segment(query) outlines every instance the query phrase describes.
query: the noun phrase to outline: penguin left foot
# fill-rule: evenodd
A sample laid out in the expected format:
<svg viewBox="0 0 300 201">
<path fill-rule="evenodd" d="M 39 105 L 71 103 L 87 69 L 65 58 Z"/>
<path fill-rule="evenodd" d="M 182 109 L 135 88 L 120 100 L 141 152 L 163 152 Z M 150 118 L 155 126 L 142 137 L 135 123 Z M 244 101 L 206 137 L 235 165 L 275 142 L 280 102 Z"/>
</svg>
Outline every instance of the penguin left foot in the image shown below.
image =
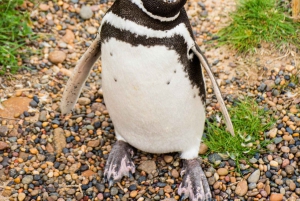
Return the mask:
<svg viewBox="0 0 300 201">
<path fill-rule="evenodd" d="M 131 158 L 133 156 L 134 152 L 132 147 L 127 143 L 123 141 L 119 140 L 114 145 L 110 153 L 107 161 L 106 164 L 104 172 L 104 179 L 108 181 L 109 183 L 109 187 L 110 187 L 116 182 L 122 179 L 123 176 L 128 176 L 128 178 L 131 174 L 135 173 L 135 166 Z"/>
<path fill-rule="evenodd" d="M 200 161 L 197 159 L 191 159 L 189 160 L 183 159 L 183 168 L 181 174 L 183 177 L 182 183 L 180 185 L 178 189 L 178 194 L 182 196 L 180 200 L 182 201 L 188 198 L 192 201 L 207 201 L 212 200 L 212 196 L 210 190 L 206 177 L 200 165 Z"/>
</svg>

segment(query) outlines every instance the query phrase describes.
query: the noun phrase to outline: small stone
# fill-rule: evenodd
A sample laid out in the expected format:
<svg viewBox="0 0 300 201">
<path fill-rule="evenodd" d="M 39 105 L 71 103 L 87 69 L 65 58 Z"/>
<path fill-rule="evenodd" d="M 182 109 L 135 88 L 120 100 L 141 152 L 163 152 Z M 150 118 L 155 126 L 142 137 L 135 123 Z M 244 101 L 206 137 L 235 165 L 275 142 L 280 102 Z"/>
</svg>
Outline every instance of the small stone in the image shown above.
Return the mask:
<svg viewBox="0 0 300 201">
<path fill-rule="evenodd" d="M 225 168 L 219 168 L 217 171 L 217 173 L 221 176 L 226 176 L 228 174 L 228 170 Z"/>
<path fill-rule="evenodd" d="M 91 100 L 89 98 L 83 97 L 81 97 L 78 99 L 78 103 L 81 105 L 87 105 L 91 103 Z"/>
<path fill-rule="evenodd" d="M 164 161 L 167 163 L 171 163 L 173 160 L 173 156 L 167 155 L 164 156 Z"/>
<path fill-rule="evenodd" d="M 290 190 L 293 191 L 296 189 L 296 184 L 293 182 L 292 181 L 289 185 Z"/>
<path fill-rule="evenodd" d="M 39 5 L 39 9 L 42 11 L 48 11 L 50 7 L 46 4 L 43 4 L 43 3 Z"/>
<path fill-rule="evenodd" d="M 172 169 L 171 174 L 174 178 L 178 178 L 179 177 L 179 173 L 176 169 Z"/>
<path fill-rule="evenodd" d="M 22 178 L 22 183 L 25 184 L 30 184 L 33 180 L 33 176 L 32 175 L 28 175 Z"/>
<path fill-rule="evenodd" d="M 258 169 L 255 171 L 249 176 L 248 181 L 250 183 L 257 183 L 258 179 L 259 181 L 260 174 L 260 170 Z"/>
<path fill-rule="evenodd" d="M 35 148 L 31 148 L 30 151 L 30 153 L 34 155 L 38 154 L 38 150 Z"/>
<path fill-rule="evenodd" d="M 0 136 L 5 136 L 6 135 L 8 131 L 8 127 L 6 126 L 0 126 Z"/>
<path fill-rule="evenodd" d="M 9 147 L 9 146 L 6 142 L 0 141 L 0 150 L 3 150 Z"/>
<path fill-rule="evenodd" d="M 293 166 L 291 165 L 287 165 L 285 168 L 286 173 L 290 175 L 293 175 L 295 170 Z"/>
<path fill-rule="evenodd" d="M 81 175 L 88 178 L 89 177 L 93 175 L 96 175 L 96 173 L 91 170 L 87 170 L 83 172 L 82 173 Z"/>
<path fill-rule="evenodd" d="M 199 151 L 200 156 L 201 155 L 206 154 L 207 150 L 208 152 L 208 147 L 205 143 L 201 143 Z"/>
<path fill-rule="evenodd" d="M 150 174 L 157 169 L 155 162 L 151 160 L 146 160 L 148 161 L 142 161 L 140 165 L 139 165 L 137 169 L 141 171 L 145 171 L 146 173 Z"/>
<path fill-rule="evenodd" d="M 75 39 L 75 35 L 74 34 L 71 30 L 67 29 L 66 30 L 65 34 L 62 38 L 62 39 L 65 43 L 72 44 Z"/>
<path fill-rule="evenodd" d="M 169 193 L 173 192 L 173 188 L 172 190 L 171 186 L 167 185 L 164 187 L 164 191 L 165 193 Z"/>
<path fill-rule="evenodd" d="M 273 160 L 271 161 L 270 162 L 270 166 L 275 167 L 279 166 L 278 165 L 278 162 Z"/>
<path fill-rule="evenodd" d="M 91 34 L 96 34 L 97 32 L 97 28 L 90 26 L 88 27 L 87 28 L 87 32 Z"/>
<path fill-rule="evenodd" d="M 283 195 L 282 194 L 272 193 L 270 197 L 270 201 L 282 201 L 283 199 Z"/>
<path fill-rule="evenodd" d="M 81 18 L 86 19 L 84 20 L 89 19 L 93 16 L 93 12 L 92 9 L 88 6 L 82 6 L 80 10 L 80 14 Z"/>
<path fill-rule="evenodd" d="M 290 148 L 286 146 L 282 146 L 281 149 L 281 151 L 285 153 L 289 153 L 290 152 Z"/>
<path fill-rule="evenodd" d="M 56 50 L 52 52 L 51 52 L 48 57 L 49 61 L 55 64 L 62 63 L 66 58 L 66 53 L 62 51 Z"/>
<path fill-rule="evenodd" d="M 277 134 L 278 129 L 276 128 L 271 129 L 268 133 L 270 138 L 275 138 Z"/>
<path fill-rule="evenodd" d="M 130 196 L 131 198 L 135 198 L 136 197 L 138 192 L 135 190 L 130 192 Z"/>
<path fill-rule="evenodd" d="M 110 194 L 113 196 L 118 194 L 118 189 L 116 187 L 112 187 L 110 191 Z"/>
<path fill-rule="evenodd" d="M 245 180 L 243 180 L 239 182 L 235 190 L 235 193 L 239 196 L 243 196 L 247 193 L 248 189 L 247 181 Z"/>
<path fill-rule="evenodd" d="M 98 140 L 92 140 L 87 143 L 87 146 L 90 147 L 98 147 L 100 144 L 100 139 L 96 139 Z"/>
<path fill-rule="evenodd" d="M 18 201 L 23 201 L 26 197 L 25 193 L 22 193 L 22 192 L 18 194 Z"/>
<path fill-rule="evenodd" d="M 38 103 L 36 101 L 32 100 L 29 104 L 32 108 L 36 108 L 38 105 Z"/>
</svg>

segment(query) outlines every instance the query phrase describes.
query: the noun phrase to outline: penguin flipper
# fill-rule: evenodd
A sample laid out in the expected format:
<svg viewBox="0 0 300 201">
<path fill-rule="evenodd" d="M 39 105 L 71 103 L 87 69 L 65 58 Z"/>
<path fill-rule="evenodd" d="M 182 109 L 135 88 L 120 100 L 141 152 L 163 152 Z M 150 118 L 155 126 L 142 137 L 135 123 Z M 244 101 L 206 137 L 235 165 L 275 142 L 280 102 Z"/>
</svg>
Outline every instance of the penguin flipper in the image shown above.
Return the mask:
<svg viewBox="0 0 300 201">
<path fill-rule="evenodd" d="M 85 53 L 83 55 L 78 62 L 73 72 L 73 74 L 69 79 L 65 88 L 60 106 L 61 112 L 62 114 L 66 114 L 70 112 L 73 108 L 76 103 L 82 89 L 83 85 L 85 82 L 89 74 L 91 69 L 100 56 L 101 52 L 100 33 L 98 33 L 96 38 Z"/>
<path fill-rule="evenodd" d="M 233 135 L 231 136 L 235 136 L 234 131 L 233 125 L 231 121 L 231 119 L 228 112 L 223 99 L 221 95 L 221 93 L 217 83 L 212 72 L 206 59 L 202 53 L 200 51 L 199 47 L 195 44 L 191 49 L 198 58 L 201 64 L 205 69 L 207 73 L 208 74 L 213 86 L 214 92 L 216 95 L 216 96 L 221 108 L 221 111 L 225 119 L 225 124 L 226 122 L 227 130 Z"/>
</svg>

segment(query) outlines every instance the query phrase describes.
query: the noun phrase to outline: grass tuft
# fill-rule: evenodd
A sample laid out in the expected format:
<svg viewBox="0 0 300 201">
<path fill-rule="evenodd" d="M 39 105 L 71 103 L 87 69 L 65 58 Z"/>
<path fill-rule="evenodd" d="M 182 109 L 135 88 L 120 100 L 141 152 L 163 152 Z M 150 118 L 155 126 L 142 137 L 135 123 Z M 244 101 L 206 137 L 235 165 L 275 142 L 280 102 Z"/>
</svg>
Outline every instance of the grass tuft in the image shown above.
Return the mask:
<svg viewBox="0 0 300 201">
<path fill-rule="evenodd" d="M 19 68 L 18 62 L 21 60 L 20 58 L 25 51 L 21 51 L 25 49 L 26 39 L 31 39 L 33 33 L 29 25 L 30 19 L 29 14 L 16 8 L 23 4 L 23 0 L 0 0 L 0 61 L 0 75 L 8 71 L 12 73 L 16 72 Z"/>
<path fill-rule="evenodd" d="M 234 47 L 238 52 L 243 53 L 252 52 L 264 42 L 273 43 L 279 47 L 284 44 L 292 44 L 299 48 L 300 40 L 300 23 L 293 22 L 291 18 L 285 15 L 283 6 L 276 6 L 276 0 L 240 0 L 236 11 L 231 14 L 232 19 L 232 23 L 228 26 L 219 31 L 219 37 L 220 35 L 219 41 L 221 45 L 224 44 Z"/>
<path fill-rule="evenodd" d="M 258 106 L 256 102 L 249 98 L 247 98 L 241 102 L 238 102 L 235 107 L 230 108 L 229 112 L 235 131 L 235 138 L 230 133 L 226 131 L 226 127 L 224 125 L 220 125 L 215 121 L 211 122 L 207 122 L 206 135 L 203 139 L 205 144 L 209 147 L 210 152 L 225 154 L 237 162 L 242 159 L 249 159 L 254 156 L 254 154 L 265 149 L 266 145 L 270 143 L 270 141 L 264 138 L 264 131 L 269 130 L 275 122 L 275 120 L 271 118 L 269 114 Z"/>
</svg>

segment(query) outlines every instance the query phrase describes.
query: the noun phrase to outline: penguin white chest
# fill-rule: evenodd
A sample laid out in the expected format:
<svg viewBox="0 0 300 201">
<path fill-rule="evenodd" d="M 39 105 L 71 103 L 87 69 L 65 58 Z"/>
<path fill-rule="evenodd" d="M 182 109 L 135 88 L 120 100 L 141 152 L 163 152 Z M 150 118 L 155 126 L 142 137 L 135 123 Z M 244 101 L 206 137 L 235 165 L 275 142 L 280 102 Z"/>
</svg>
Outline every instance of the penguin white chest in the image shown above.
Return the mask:
<svg viewBox="0 0 300 201">
<path fill-rule="evenodd" d="M 101 48 L 102 72 L 102 86 L 104 95 L 104 99 L 114 125 L 117 138 L 123 138 L 131 145 L 143 151 L 154 153 L 162 153 L 178 151 L 183 152 L 197 152 L 202 135 L 205 118 L 205 111 L 204 106 L 199 95 L 199 89 L 192 86 L 183 66 L 179 60 L 179 56 L 175 50 L 171 50 L 164 46 L 154 46 L 146 47 L 141 45 L 133 46 L 127 43 L 112 38 L 102 44 Z"/>
</svg>

